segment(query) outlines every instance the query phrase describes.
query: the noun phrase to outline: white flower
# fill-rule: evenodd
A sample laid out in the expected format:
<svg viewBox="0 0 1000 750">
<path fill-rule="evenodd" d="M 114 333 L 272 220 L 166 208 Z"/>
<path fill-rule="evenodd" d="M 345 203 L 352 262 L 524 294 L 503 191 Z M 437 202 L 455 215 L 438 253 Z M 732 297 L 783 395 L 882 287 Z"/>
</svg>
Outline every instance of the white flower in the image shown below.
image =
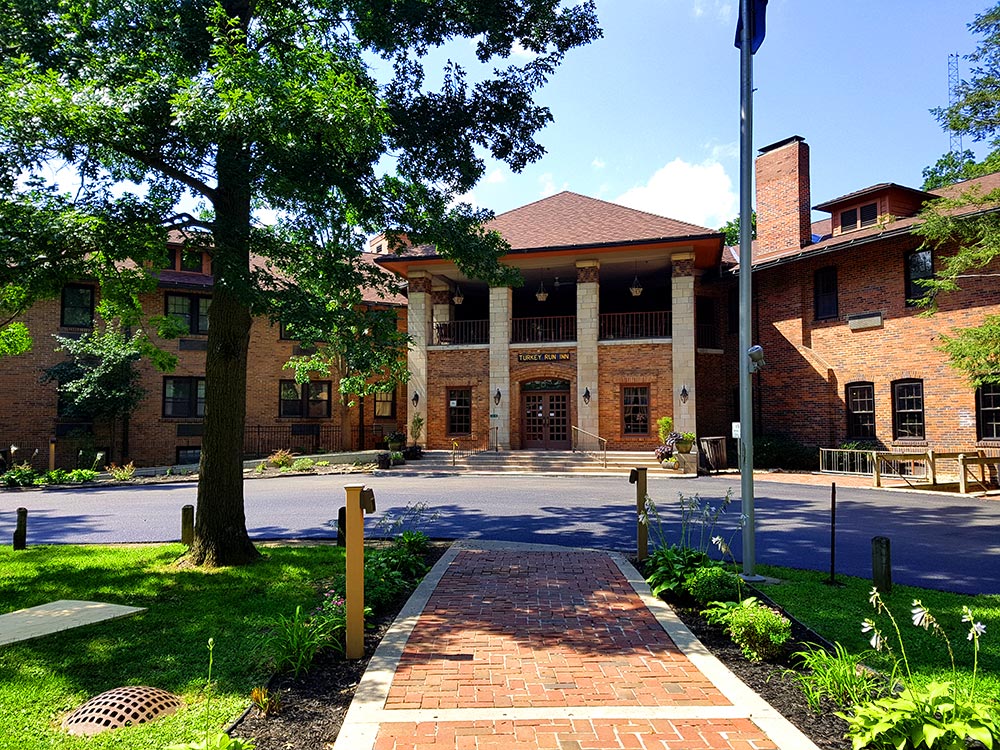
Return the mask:
<svg viewBox="0 0 1000 750">
<path fill-rule="evenodd" d="M 976 622 L 971 625 L 967 639 L 971 641 L 977 638 L 985 633 L 986 627 L 982 622 Z"/>
<path fill-rule="evenodd" d="M 719 546 L 722 541 L 722 540 L 721 536 L 716 535 L 718 536 L 713 536 L 711 540 L 712 544 Z"/>
<path fill-rule="evenodd" d="M 920 600 L 914 600 L 912 609 L 911 610 L 912 616 L 911 618 L 914 626 L 922 627 L 926 630 L 930 623 L 929 611 L 923 606 Z"/>
<path fill-rule="evenodd" d="M 872 635 L 870 639 L 870 645 L 877 651 L 881 651 L 883 640 L 873 621 L 867 619 L 862 622 L 862 633 L 872 632 Z"/>
</svg>

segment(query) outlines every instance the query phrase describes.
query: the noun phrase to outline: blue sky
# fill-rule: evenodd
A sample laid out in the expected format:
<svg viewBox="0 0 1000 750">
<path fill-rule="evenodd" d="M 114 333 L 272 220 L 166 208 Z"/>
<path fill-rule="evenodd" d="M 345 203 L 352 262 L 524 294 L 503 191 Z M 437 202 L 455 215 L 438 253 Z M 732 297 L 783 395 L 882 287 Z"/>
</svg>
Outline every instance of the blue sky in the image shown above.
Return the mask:
<svg viewBox="0 0 1000 750">
<path fill-rule="evenodd" d="M 572 52 L 536 99 L 550 108 L 555 119 L 538 137 L 549 153 L 519 174 L 492 162 L 484 179 L 465 199 L 500 213 L 565 189 L 714 228 L 738 214 L 739 122 L 739 51 L 733 46 L 738 0 L 597 0 L 604 39 Z M 754 149 L 799 134 L 811 145 L 812 205 L 882 181 L 920 187 L 922 170 L 949 149 L 949 138 L 928 110 L 948 103 L 948 54 L 970 54 L 977 42 L 966 25 L 991 6 L 988 0 L 770 0 L 767 13 L 767 36 L 754 61 Z M 962 77 L 969 75 L 968 62 L 960 60 Z"/>
</svg>

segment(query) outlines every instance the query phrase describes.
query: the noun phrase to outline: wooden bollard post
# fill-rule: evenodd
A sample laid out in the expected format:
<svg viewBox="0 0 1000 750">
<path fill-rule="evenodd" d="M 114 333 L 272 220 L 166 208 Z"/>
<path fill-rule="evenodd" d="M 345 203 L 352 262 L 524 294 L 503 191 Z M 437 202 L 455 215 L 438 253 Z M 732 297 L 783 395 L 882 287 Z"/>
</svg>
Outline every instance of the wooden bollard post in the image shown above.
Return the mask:
<svg viewBox="0 0 1000 750">
<path fill-rule="evenodd" d="M 51 437 L 49 443 L 49 447 L 48 468 L 50 472 L 55 470 L 56 450 L 56 443 L 57 441 L 55 437 Z"/>
<path fill-rule="evenodd" d="M 13 536 L 13 550 L 22 550 L 26 549 L 26 541 L 27 509 L 23 507 L 19 507 L 16 511 L 16 527 Z"/>
<path fill-rule="evenodd" d="M 364 654 L 364 512 L 375 512 L 375 501 L 373 491 L 365 488 L 363 484 L 345 485 L 346 504 L 345 601 L 346 617 L 345 640 L 345 658 L 350 659 L 361 659 Z"/>
<path fill-rule="evenodd" d="M 891 561 L 890 538 L 880 536 L 872 538 L 872 560 L 873 572 L 872 579 L 874 587 L 880 592 L 890 594 L 892 590 Z"/>
<path fill-rule="evenodd" d="M 181 518 L 181 542 L 188 546 L 192 545 L 194 540 L 194 530 L 195 510 L 194 506 L 189 504 L 182 507 Z"/>
</svg>

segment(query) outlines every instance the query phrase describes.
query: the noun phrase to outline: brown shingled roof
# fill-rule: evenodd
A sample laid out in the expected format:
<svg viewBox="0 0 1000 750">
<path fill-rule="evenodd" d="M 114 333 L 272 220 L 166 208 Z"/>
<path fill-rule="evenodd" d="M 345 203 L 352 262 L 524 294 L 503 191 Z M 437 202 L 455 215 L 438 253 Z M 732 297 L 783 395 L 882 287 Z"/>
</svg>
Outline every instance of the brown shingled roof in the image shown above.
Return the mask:
<svg viewBox="0 0 1000 750">
<path fill-rule="evenodd" d="M 515 251 L 520 250 L 613 244 L 650 240 L 677 239 L 715 234 L 715 230 L 660 216 L 571 192 L 565 191 L 498 215 L 487 227 L 501 233 Z"/>
</svg>

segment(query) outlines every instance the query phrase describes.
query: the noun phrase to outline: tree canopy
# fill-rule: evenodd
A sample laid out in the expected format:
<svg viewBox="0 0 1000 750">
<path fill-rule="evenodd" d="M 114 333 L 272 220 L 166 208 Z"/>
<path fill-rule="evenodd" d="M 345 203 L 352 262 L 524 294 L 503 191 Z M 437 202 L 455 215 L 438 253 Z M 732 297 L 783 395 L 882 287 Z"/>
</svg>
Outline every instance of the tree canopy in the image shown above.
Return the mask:
<svg viewBox="0 0 1000 750">
<path fill-rule="evenodd" d="M 924 189 L 931 189 L 1000 170 L 1000 3 L 977 17 L 968 27 L 981 38 L 976 49 L 968 58 L 972 64 L 971 77 L 959 85 L 954 102 L 948 107 L 936 109 L 934 113 L 945 128 L 989 144 L 993 151 L 982 161 L 977 163 L 971 151 L 945 155 L 935 165 L 924 170 Z M 922 213 L 924 220 L 915 230 L 930 246 L 955 247 L 957 252 L 945 254 L 941 269 L 935 269 L 934 278 L 919 282 L 932 292 L 921 301 L 932 311 L 936 309 L 938 295 L 958 290 L 965 279 L 997 276 L 1000 256 L 1000 190 L 987 192 L 971 187 L 953 195 L 930 202 Z M 952 337 L 944 335 L 942 349 L 948 353 L 953 366 L 964 372 L 974 387 L 986 383 L 1000 383 L 1000 316 L 988 316 L 981 326 L 954 330 Z"/>
<path fill-rule="evenodd" d="M 193 560 L 214 565 L 245 562 L 257 555 L 245 531 L 241 454 L 245 416 L 246 362 L 251 320 L 256 315 L 287 323 L 302 341 L 318 343 L 317 354 L 299 365 L 299 378 L 341 356 L 353 377 L 342 388 L 362 393 L 370 376 L 405 378 L 395 316 L 362 304 L 362 287 L 389 290 L 386 279 L 360 260 L 367 234 L 387 230 L 390 244 L 431 242 L 469 275 L 495 283 L 515 282 L 516 274 L 498 262 L 506 248 L 501 237 L 481 226 L 492 214 L 460 201 L 482 176 L 489 156 L 519 170 L 545 153 L 534 137 L 552 115 L 532 99 L 570 50 L 600 36 L 592 0 L 565 6 L 558 0 L 498 0 L 488 3 L 439 0 L 0 0 L 0 48 L 0 249 L 3 253 L 0 348 L 20 352 L 31 344 L 16 317 L 40 298 L 54 296 L 69 279 L 91 278 L 101 285 L 100 317 L 173 335 L 169 319 L 144 317 L 139 296 L 156 288 L 156 270 L 167 265 L 166 233 L 177 230 L 211 254 L 214 280 L 206 361 L 206 409 Z M 451 61 L 428 71 L 433 52 L 457 39 L 472 39 L 479 66 L 471 71 Z M 270 224 L 254 219 L 263 211 L 274 218 Z M 528 53 L 512 60 L 515 47 Z"/>
</svg>

